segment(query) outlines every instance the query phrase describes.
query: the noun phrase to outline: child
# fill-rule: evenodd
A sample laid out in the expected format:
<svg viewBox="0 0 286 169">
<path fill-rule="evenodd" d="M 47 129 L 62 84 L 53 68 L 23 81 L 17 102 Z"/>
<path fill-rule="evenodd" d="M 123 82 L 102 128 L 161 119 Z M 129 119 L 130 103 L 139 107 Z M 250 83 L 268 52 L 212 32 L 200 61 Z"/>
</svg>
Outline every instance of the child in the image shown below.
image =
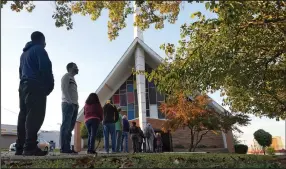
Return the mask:
<svg viewBox="0 0 286 169">
<path fill-rule="evenodd" d="M 156 147 L 157 151 L 158 152 L 160 152 L 158 153 L 162 152 L 162 145 L 163 147 L 162 143 L 161 134 L 160 133 L 156 133 L 156 145 L 157 149 Z"/>
</svg>

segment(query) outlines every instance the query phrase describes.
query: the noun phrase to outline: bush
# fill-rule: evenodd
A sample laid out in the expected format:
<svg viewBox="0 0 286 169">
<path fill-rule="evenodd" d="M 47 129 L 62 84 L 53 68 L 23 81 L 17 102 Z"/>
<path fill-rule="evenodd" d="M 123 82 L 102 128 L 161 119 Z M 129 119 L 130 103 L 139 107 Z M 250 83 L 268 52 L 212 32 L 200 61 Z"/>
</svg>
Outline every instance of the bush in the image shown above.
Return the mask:
<svg viewBox="0 0 286 169">
<path fill-rule="evenodd" d="M 186 148 L 184 146 L 180 144 L 176 144 L 175 146 L 174 144 L 174 148 Z"/>
<path fill-rule="evenodd" d="M 207 148 L 207 146 L 205 145 L 198 145 L 197 148 Z"/>
<path fill-rule="evenodd" d="M 273 147 L 269 147 L 266 149 L 266 153 L 269 155 L 275 155 L 275 149 Z"/>
<path fill-rule="evenodd" d="M 235 153 L 240 154 L 246 154 L 248 151 L 248 146 L 243 144 L 236 144 L 238 145 L 234 145 Z"/>
<path fill-rule="evenodd" d="M 88 138 L 88 132 L 86 127 L 84 123 L 82 123 L 81 128 L 81 138 L 83 139 Z M 97 131 L 96 137 L 96 141 L 97 140 L 99 141 L 102 137 L 103 139 L 103 126 L 101 122 Z"/>
<path fill-rule="evenodd" d="M 217 148 L 217 146 L 215 145 L 212 145 L 208 146 L 208 148 Z"/>
<path fill-rule="evenodd" d="M 272 136 L 271 134 L 267 132 L 262 129 L 257 130 L 254 134 L 254 137 L 256 141 L 257 141 L 259 145 L 263 147 L 263 151 L 265 155 L 265 148 L 270 146 L 272 143 Z"/>
</svg>

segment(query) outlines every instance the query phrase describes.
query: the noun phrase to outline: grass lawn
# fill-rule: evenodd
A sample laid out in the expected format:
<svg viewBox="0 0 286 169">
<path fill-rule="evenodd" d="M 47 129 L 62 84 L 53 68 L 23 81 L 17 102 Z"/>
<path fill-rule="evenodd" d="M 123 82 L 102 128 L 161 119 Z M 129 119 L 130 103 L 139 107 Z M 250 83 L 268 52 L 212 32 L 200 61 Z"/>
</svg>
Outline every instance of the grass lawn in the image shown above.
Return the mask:
<svg viewBox="0 0 286 169">
<path fill-rule="evenodd" d="M 68 159 L 46 160 L 36 160 L 14 161 L 14 162 L 1 159 L 2 167 L 0 168 L 120 168 L 178 168 L 243 168 L 285 168 L 278 162 L 276 157 L 260 155 L 248 155 L 226 154 L 169 154 L 141 154 L 122 156 L 104 156 L 94 157 L 90 156 L 77 159 Z"/>
</svg>

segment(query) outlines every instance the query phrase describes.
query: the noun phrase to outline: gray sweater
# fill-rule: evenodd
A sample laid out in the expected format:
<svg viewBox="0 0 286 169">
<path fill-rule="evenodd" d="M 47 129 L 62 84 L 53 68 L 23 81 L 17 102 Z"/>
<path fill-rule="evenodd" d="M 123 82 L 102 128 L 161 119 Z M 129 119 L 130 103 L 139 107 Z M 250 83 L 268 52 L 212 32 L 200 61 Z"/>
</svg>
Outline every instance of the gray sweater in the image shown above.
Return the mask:
<svg viewBox="0 0 286 169">
<path fill-rule="evenodd" d="M 64 102 L 76 104 L 78 105 L 78 97 L 77 86 L 76 82 L 74 78 L 71 74 L 67 73 L 62 77 L 61 82 L 62 98 L 62 102 Z"/>
</svg>

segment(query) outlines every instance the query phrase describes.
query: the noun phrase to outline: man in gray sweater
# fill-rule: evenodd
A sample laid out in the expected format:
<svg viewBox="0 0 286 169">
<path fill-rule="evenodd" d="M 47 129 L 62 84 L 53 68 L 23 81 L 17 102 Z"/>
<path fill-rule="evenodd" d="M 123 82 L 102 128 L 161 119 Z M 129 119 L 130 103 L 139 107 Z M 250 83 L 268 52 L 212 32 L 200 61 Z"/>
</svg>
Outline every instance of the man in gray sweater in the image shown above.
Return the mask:
<svg viewBox="0 0 286 169">
<path fill-rule="evenodd" d="M 63 76 L 61 80 L 62 100 L 62 123 L 60 131 L 61 149 L 61 153 L 77 153 L 73 150 L 71 150 L 71 142 L 72 132 L 74 128 L 76 121 L 79 106 L 78 105 L 78 98 L 77 85 L 74 76 L 78 74 L 78 68 L 76 64 L 71 62 L 71 63 L 67 64 L 67 69 L 68 73 L 67 73 Z"/>
</svg>

